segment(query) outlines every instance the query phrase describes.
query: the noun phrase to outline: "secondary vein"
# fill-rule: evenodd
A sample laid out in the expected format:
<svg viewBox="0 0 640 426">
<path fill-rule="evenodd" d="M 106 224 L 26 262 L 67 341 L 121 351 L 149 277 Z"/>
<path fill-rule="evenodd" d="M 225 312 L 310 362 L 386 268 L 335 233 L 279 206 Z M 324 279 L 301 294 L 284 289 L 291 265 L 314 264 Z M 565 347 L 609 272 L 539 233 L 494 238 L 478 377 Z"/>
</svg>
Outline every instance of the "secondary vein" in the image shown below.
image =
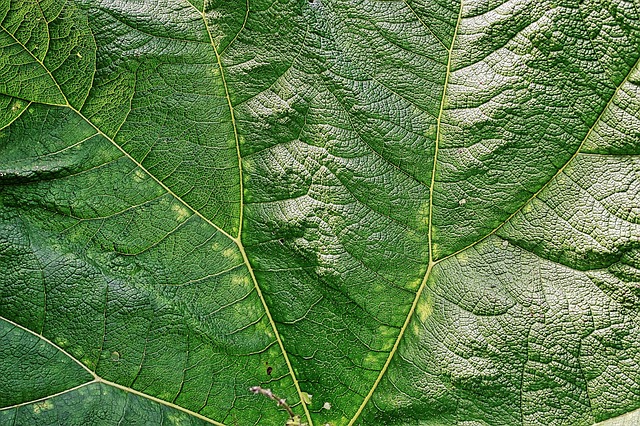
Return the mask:
<svg viewBox="0 0 640 426">
<path fill-rule="evenodd" d="M 27 54 L 43 68 L 52 80 L 56 86 L 65 102 L 65 104 L 56 104 L 52 103 L 49 105 L 60 106 L 65 106 L 69 105 L 69 102 L 61 87 L 55 78 L 50 70 L 46 67 L 42 61 L 33 54 L 21 41 L 16 38 L 17 37 L 2 25 L 0 23 L 0 28 L 7 33 L 15 42 L 17 44 L 22 47 Z"/>
<path fill-rule="evenodd" d="M 554 180 L 571 164 L 580 153 L 585 144 L 605 113 L 609 108 L 619 91 L 629 79 L 634 70 L 640 65 L 640 56 L 630 69 L 628 73 L 622 81 L 613 92 L 607 103 L 589 129 L 585 136 L 576 150 L 569 160 L 540 188 L 534 193 L 517 209 L 491 231 L 474 242 L 436 261 L 438 263 L 457 255 L 462 252 L 480 243 L 496 233 L 521 211 L 542 193 L 545 189 L 549 187 Z"/>
</svg>

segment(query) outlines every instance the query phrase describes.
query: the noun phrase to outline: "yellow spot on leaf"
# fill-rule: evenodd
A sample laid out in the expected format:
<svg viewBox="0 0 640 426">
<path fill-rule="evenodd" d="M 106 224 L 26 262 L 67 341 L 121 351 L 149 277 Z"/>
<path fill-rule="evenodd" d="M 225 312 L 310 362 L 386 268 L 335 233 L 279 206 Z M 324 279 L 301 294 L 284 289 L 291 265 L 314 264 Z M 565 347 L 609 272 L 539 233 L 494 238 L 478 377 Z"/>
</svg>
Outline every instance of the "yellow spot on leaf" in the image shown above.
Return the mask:
<svg viewBox="0 0 640 426">
<path fill-rule="evenodd" d="M 273 333 L 273 331 L 269 322 L 265 320 L 266 321 L 261 321 L 256 324 L 255 327 L 258 332 L 262 332 L 263 333 L 268 337 L 272 339 L 276 336 Z"/>
<path fill-rule="evenodd" d="M 430 293 L 424 301 L 419 302 L 416 307 L 416 312 L 420 321 L 424 323 L 428 317 L 432 315 L 433 311 L 433 297 Z"/>
<path fill-rule="evenodd" d="M 387 353 L 370 352 L 364 357 L 362 364 L 365 368 L 372 369 L 380 369 L 384 364 L 388 355 Z"/>
<path fill-rule="evenodd" d="M 62 348 L 63 348 L 68 345 L 68 340 L 61 338 L 57 338 L 54 340 L 56 344 L 57 345 Z"/>
<path fill-rule="evenodd" d="M 413 321 L 411 325 L 411 328 L 414 335 L 420 335 L 422 332 L 423 331 L 421 323 L 417 322 L 418 321 Z"/>
<path fill-rule="evenodd" d="M 248 285 L 250 284 L 250 280 L 248 276 L 240 275 L 233 275 L 231 279 L 231 283 L 234 285 Z"/>
<path fill-rule="evenodd" d="M 439 246 L 437 243 L 433 243 L 432 246 L 432 258 L 434 259 L 438 259 L 440 256 Z M 433 235 L 432 233 L 432 237 L 433 239 Z"/>
<path fill-rule="evenodd" d="M 82 361 L 82 363 L 88 367 L 90 369 L 94 369 L 96 366 L 95 361 L 92 360 L 88 358 L 83 358 Z"/>
<path fill-rule="evenodd" d="M 170 414 L 167 416 L 167 420 L 168 418 L 170 424 L 179 426 L 182 425 L 186 425 L 191 423 L 183 416 L 179 416 L 174 414 Z"/>
<path fill-rule="evenodd" d="M 145 173 L 142 170 L 138 169 L 136 169 L 134 173 L 134 179 L 136 182 L 140 182 L 144 180 L 146 176 L 145 177 Z"/>
<path fill-rule="evenodd" d="M 187 218 L 190 215 L 188 210 L 183 206 L 179 204 L 173 204 L 171 208 L 174 213 L 175 211 L 177 221 L 181 222 Z"/>
<path fill-rule="evenodd" d="M 233 258 L 238 257 L 238 251 L 231 247 L 223 251 L 223 256 L 227 258 Z"/>
<path fill-rule="evenodd" d="M 383 326 L 378 329 L 378 334 L 381 340 L 386 343 L 379 349 L 382 351 L 390 351 L 396 338 L 398 334 L 398 330 L 394 328 L 388 327 Z"/>
<path fill-rule="evenodd" d="M 309 394 L 306 392 L 301 392 L 301 396 L 303 401 L 305 404 L 309 405 L 311 404 L 313 395 Z"/>
<path fill-rule="evenodd" d="M 435 140 L 437 132 L 437 126 L 434 124 L 432 124 L 428 126 L 429 127 L 425 130 L 424 135 L 425 137 L 429 139 Z"/>
<path fill-rule="evenodd" d="M 419 207 L 418 211 L 418 215 L 419 223 L 425 225 L 425 230 L 429 223 L 429 204 L 430 203 L 426 202 Z"/>
<path fill-rule="evenodd" d="M 35 414 L 39 414 L 41 412 L 50 410 L 54 408 L 54 406 L 51 400 L 46 400 L 41 402 L 40 402 L 33 405 L 33 410 Z"/>
<path fill-rule="evenodd" d="M 418 289 L 422 281 L 422 278 L 421 278 L 410 282 L 407 287 L 410 290 L 414 290 L 414 291 Z"/>
</svg>

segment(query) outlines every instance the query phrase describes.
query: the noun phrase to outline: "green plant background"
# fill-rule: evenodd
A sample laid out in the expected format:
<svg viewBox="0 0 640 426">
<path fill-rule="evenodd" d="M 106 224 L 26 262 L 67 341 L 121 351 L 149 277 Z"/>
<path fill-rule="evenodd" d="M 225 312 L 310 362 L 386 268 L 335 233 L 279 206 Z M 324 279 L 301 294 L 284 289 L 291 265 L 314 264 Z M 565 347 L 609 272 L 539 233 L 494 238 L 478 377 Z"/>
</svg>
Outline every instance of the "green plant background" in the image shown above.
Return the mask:
<svg viewBox="0 0 640 426">
<path fill-rule="evenodd" d="M 609 424 L 637 423 L 640 394 L 640 25 L 637 1 L 602 1 L 281 0 L 267 1 L 0 0 L 0 407 L 0 424 L 166 424 L 283 425 L 288 417 L 274 402 L 248 391 L 251 386 L 267 387 L 288 401 L 303 421 L 317 425 L 589 425 L 630 412 Z M 309 404 L 301 402 L 303 392 L 313 395 Z"/>
</svg>

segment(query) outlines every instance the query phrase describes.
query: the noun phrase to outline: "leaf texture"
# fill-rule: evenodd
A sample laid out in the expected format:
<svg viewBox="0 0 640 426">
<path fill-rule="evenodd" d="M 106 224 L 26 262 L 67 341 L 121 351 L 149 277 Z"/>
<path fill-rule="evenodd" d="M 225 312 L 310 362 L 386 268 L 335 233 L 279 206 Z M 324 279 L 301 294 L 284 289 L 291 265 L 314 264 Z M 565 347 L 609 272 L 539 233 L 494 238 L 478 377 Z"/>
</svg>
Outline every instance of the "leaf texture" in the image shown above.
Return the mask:
<svg viewBox="0 0 640 426">
<path fill-rule="evenodd" d="M 0 0 L 0 374 L 0 424 L 150 424 L 285 425 L 288 414 L 267 398 L 248 392 L 252 385 L 270 389 L 310 425 L 328 425 L 608 425 L 634 423 L 640 403 L 640 22 L 638 4 L 626 0 L 469 2 L 422 0 L 381 1 L 361 0 L 222 1 Z"/>
</svg>

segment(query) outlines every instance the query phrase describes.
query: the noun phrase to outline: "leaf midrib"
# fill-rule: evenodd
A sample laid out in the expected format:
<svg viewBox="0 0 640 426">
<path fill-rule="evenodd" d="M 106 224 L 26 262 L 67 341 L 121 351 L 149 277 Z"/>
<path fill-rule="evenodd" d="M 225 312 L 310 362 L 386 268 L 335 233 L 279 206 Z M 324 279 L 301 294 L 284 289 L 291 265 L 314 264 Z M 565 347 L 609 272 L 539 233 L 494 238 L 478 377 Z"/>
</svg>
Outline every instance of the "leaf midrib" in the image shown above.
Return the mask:
<svg viewBox="0 0 640 426">
<path fill-rule="evenodd" d="M 439 110 L 436 123 L 436 134 L 431 179 L 429 187 L 428 239 L 429 261 L 427 269 L 415 296 L 411 307 L 383 367 L 371 388 L 358 409 L 348 424 L 348 426 L 352 426 L 357 420 L 370 400 L 372 396 L 385 374 L 396 352 L 412 318 L 425 287 L 434 265 L 432 243 L 433 194 L 434 190 L 436 175 L 436 169 L 439 144 L 441 136 L 441 123 L 444 110 L 449 79 L 451 72 L 451 65 L 452 53 L 460 24 L 462 19 L 463 1 L 461 0 L 456 23 L 448 52 L 445 78 Z"/>
<path fill-rule="evenodd" d="M 235 116 L 234 110 L 221 59 L 219 52 L 208 24 L 206 14 L 203 7 L 203 11 L 198 11 L 201 15 L 213 49 L 215 54 L 220 73 L 222 83 L 224 87 L 225 95 L 230 113 L 238 161 L 240 200 L 238 231 L 237 237 L 233 239 L 237 246 L 241 254 L 252 279 L 256 292 L 262 304 L 279 346 L 293 382 L 298 394 L 298 398 L 306 416 L 309 426 L 313 426 L 313 422 L 306 403 L 296 375 L 268 305 L 265 299 L 241 240 L 242 236 L 242 231 L 244 208 L 244 188 L 242 164 L 242 158 L 240 150 L 239 136 Z M 247 13 L 241 31 L 246 24 L 246 20 L 248 16 L 248 2 L 247 5 Z"/>
<path fill-rule="evenodd" d="M 441 136 L 441 124 L 449 78 L 451 73 L 451 56 L 462 17 L 462 0 L 448 55 L 447 65 L 442 97 L 438 114 L 432 175 L 429 190 L 429 207 L 428 230 L 429 264 L 410 310 L 384 366 L 375 382 L 356 413 L 350 421 L 349 426 L 354 424 L 368 403 L 385 373 L 397 350 L 422 294 L 432 270 L 435 265 L 468 249 L 484 241 L 499 230 L 549 186 L 573 161 L 581 152 L 584 145 L 620 91 L 640 62 L 640 56 L 622 81 L 618 85 L 570 159 L 537 191 L 515 211 L 491 231 L 465 247 L 437 260 L 433 260 L 432 239 L 433 192 L 435 183 L 438 148 Z M 297 390 L 310 426 L 313 426 L 311 417 L 302 397 L 301 390 L 274 321 L 259 286 L 248 258 L 241 241 L 244 203 L 244 195 L 242 173 L 242 158 L 240 154 L 239 138 L 232 104 L 224 73 L 221 57 L 213 40 L 212 33 L 208 27 L 205 12 L 197 11 L 201 15 L 217 59 L 229 109 L 235 138 L 240 180 L 240 205 L 238 235 L 234 237 L 206 217 L 180 197 L 128 153 L 112 138 L 103 132 L 88 118 L 68 103 L 64 105 L 50 104 L 56 106 L 68 107 L 88 123 L 102 136 L 110 142 L 138 167 L 155 181 L 169 194 L 203 220 L 236 244 L 251 275 L 254 285 L 271 324 Z M 94 380 L 59 393 L 63 394 L 89 384 L 99 382 L 124 390 L 184 412 L 216 425 L 225 426 L 223 424 L 182 407 L 115 383 L 103 380 L 79 361 L 43 336 L 36 333 L 0 316 L 4 320 L 39 337 L 62 352 L 80 365 L 93 376 Z M 0 25 L 18 43 L 44 68 L 55 83 L 66 101 L 66 96 L 49 70 L 21 43 Z M 51 398 L 57 394 L 11 406 L 1 408 L 4 410 Z M 28 104 L 23 111 L 27 110 Z"/>
</svg>

